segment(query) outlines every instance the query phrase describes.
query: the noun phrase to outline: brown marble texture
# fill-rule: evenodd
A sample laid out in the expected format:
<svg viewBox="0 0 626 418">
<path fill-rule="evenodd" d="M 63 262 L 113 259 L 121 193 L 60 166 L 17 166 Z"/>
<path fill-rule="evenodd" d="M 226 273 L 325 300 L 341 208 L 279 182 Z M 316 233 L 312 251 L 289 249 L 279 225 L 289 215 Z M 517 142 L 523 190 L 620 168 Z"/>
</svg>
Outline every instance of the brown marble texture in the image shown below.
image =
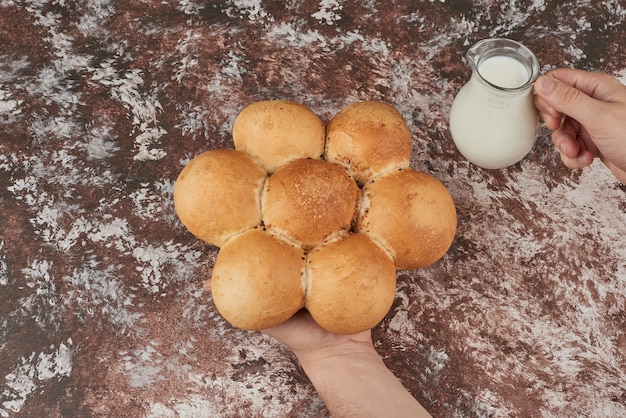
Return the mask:
<svg viewBox="0 0 626 418">
<path fill-rule="evenodd" d="M 459 223 L 456 239 L 447 255 L 430 268 L 398 272 L 396 301 L 386 318 L 373 331 L 376 347 L 390 369 L 435 417 L 626 417 L 626 191 L 600 162 L 582 171 L 571 172 L 562 166 L 545 130 L 526 159 L 507 169 L 488 171 L 469 164 L 456 151 L 448 131 L 448 113 L 455 94 L 470 75 L 463 54 L 476 40 L 496 36 L 516 38 L 536 53 L 544 70 L 563 66 L 608 72 L 626 82 L 626 5 L 623 0 L 596 1 L 400 0 L 390 1 L 132 0 L 126 1 L 0 0 L 0 417 L 114 416 L 151 417 L 323 417 L 329 414 L 293 356 L 263 333 L 235 330 L 222 319 L 201 286 L 210 273 L 218 250 L 193 238 L 178 221 L 171 202 L 175 176 L 192 157 L 205 150 L 232 147 L 230 128 L 243 106 L 262 99 L 291 99 L 307 105 L 325 121 L 349 103 L 375 98 L 391 102 L 405 117 L 414 139 L 411 167 L 434 175 L 447 186 L 456 201 Z"/>
</svg>

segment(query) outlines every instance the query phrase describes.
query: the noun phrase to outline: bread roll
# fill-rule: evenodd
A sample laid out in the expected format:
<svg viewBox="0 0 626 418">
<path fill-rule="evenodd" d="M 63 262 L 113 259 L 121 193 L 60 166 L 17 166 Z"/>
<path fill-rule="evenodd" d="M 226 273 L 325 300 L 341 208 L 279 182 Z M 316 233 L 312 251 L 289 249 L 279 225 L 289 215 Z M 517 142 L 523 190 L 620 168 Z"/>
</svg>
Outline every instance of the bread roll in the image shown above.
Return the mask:
<svg viewBox="0 0 626 418">
<path fill-rule="evenodd" d="M 267 177 L 263 168 L 243 152 L 231 150 L 211 150 L 198 155 L 185 166 L 179 175 L 174 187 L 174 199 L 175 209 L 181 221 L 192 234 L 210 244 L 220 246 L 230 237 L 245 230 L 261 224 L 260 195 Z"/>
<path fill-rule="evenodd" d="M 282 100 L 267 100 L 254 103 L 244 108 L 237 117 L 234 123 L 232 132 L 235 149 L 247 152 L 260 161 L 270 175 L 279 167 L 288 161 L 299 158 L 321 158 L 324 151 L 325 125 L 316 114 L 304 105 L 292 101 Z"/>
<path fill-rule="evenodd" d="M 211 291 L 214 302 L 219 312 L 230 324 L 241 329 L 256 330 L 268 328 L 284 322 L 304 306 L 304 287 L 305 257 L 301 248 L 285 241 L 260 228 L 255 228 L 235 237 L 228 241 L 221 247 L 215 262 L 211 283 Z"/>
<path fill-rule="evenodd" d="M 262 209 L 264 222 L 267 227 L 283 234 L 300 243 L 307 250 L 336 233 L 350 229 L 356 217 L 360 195 L 359 188 L 342 167 L 321 160 L 309 159 L 298 159 L 281 167 L 267 180 L 263 198 Z"/>
<path fill-rule="evenodd" d="M 372 328 L 383 319 L 391 307 L 394 299 L 396 287 L 396 271 L 392 257 L 371 239 L 363 234 L 350 234 L 318 246 L 309 253 L 307 263 L 308 285 L 305 306 L 317 323 L 327 331 L 342 334 L 353 334 Z"/>
<path fill-rule="evenodd" d="M 356 226 L 356 230 L 370 236 L 379 242 L 393 254 L 397 269 L 415 269 L 425 267 L 439 260 L 448 250 L 454 239 L 457 223 L 455 206 L 452 198 L 445 186 L 432 176 L 412 169 L 402 169 L 387 174 L 378 178 L 364 187 L 362 203 Z"/>
<path fill-rule="evenodd" d="M 365 101 L 350 105 L 338 112 L 329 122 L 327 126 L 325 152 L 326 161 L 337 163 L 347 168 L 359 185 L 363 185 L 376 176 L 394 169 L 408 167 L 410 162 L 412 147 L 412 137 L 404 119 L 395 107 L 388 103 L 376 101 Z"/>
</svg>

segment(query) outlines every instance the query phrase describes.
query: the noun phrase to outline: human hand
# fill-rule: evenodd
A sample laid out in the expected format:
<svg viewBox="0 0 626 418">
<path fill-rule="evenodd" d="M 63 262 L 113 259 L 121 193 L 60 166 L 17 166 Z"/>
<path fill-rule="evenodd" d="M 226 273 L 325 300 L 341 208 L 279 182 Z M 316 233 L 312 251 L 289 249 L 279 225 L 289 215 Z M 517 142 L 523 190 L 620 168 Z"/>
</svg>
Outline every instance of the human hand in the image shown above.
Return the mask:
<svg viewBox="0 0 626 418">
<path fill-rule="evenodd" d="M 334 334 L 324 330 L 317 324 L 306 310 L 302 309 L 287 321 L 274 327 L 261 331 L 271 336 L 294 352 L 297 357 L 321 356 L 349 354 L 362 350 L 370 352 L 374 351 L 370 329 L 354 335 L 346 335 Z M 212 281 L 208 279 L 204 283 L 203 287 L 205 291 L 210 291 Z"/>
<path fill-rule="evenodd" d="M 367 330 L 357 334 L 351 335 L 346 335 L 334 334 L 323 329 L 319 326 L 305 309 L 302 309 L 291 318 L 285 322 L 274 327 L 262 331 L 271 336 L 292 350 L 297 357 L 339 355 L 345 354 L 350 355 L 356 351 L 360 351 L 364 350 L 372 352 L 374 350 L 371 335 L 371 330 Z"/>
<path fill-rule="evenodd" d="M 387 367 L 375 350 L 371 336 L 371 330 L 352 335 L 333 334 L 321 328 L 306 310 L 302 309 L 286 322 L 262 331 L 273 337 L 293 351 L 305 372 L 311 381 L 333 417 L 341 418 L 359 416 L 430 418 L 430 414 L 426 410 L 406 389 Z M 210 291 L 210 279 L 204 283 L 204 289 Z"/>
<path fill-rule="evenodd" d="M 552 140 L 559 151 L 564 164 L 571 169 L 583 168 L 591 164 L 596 157 L 600 158 L 613 173 L 618 180 L 626 184 L 626 87 L 612 75 L 573 69 L 555 69 L 539 77 L 535 83 L 534 103 L 547 127 L 553 131 Z"/>
</svg>

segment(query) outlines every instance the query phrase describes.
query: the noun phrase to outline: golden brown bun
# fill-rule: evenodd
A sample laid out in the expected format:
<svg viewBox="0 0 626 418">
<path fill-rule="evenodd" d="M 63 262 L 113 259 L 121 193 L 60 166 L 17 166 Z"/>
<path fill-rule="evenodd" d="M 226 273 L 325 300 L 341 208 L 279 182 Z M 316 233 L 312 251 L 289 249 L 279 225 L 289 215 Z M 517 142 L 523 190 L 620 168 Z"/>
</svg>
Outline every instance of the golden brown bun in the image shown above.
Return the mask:
<svg viewBox="0 0 626 418">
<path fill-rule="evenodd" d="M 268 328 L 284 322 L 304 306 L 304 287 L 305 259 L 302 249 L 275 236 L 260 228 L 255 228 L 235 237 L 228 241 L 221 247 L 214 266 L 211 284 L 211 290 L 214 302 L 221 315 L 234 326 L 242 329 L 257 330 Z"/>
<path fill-rule="evenodd" d="M 382 320 L 392 306 L 396 288 L 396 272 L 393 260 L 390 255 L 370 238 L 362 234 L 350 234 L 316 247 L 308 256 L 307 262 L 308 286 L 305 306 L 319 326 L 330 332 L 341 334 L 354 334 L 372 328 Z"/>
<path fill-rule="evenodd" d="M 366 185 L 363 190 L 363 198 L 359 218 L 355 229 L 367 234 L 379 242 L 393 254 L 397 269 L 415 269 L 425 267 L 439 260 L 448 250 L 454 239 L 457 223 L 455 206 L 450 194 L 444 185 L 430 175 L 410 169 L 402 169 L 387 174 Z"/>
<path fill-rule="evenodd" d="M 232 150 L 214 150 L 205 152 L 197 156 L 186 165 L 178 176 L 174 189 L 174 202 L 176 211 L 181 221 L 191 233 L 204 241 L 220 247 L 230 236 L 261 224 L 260 196 L 266 177 L 265 171 L 245 153 Z"/>
<path fill-rule="evenodd" d="M 258 160 L 270 174 L 286 162 L 299 158 L 321 158 L 324 150 L 324 144 L 325 128 L 324 124 L 316 114 L 304 105 L 292 101 L 282 100 L 267 100 L 254 103 L 244 108 L 237 117 L 234 123 L 232 132 L 235 149 L 247 152 Z"/>
<path fill-rule="evenodd" d="M 262 201 L 263 220 L 266 226 L 295 240 L 308 249 L 318 244 L 330 236 L 343 230 L 349 230 L 357 214 L 360 195 L 359 188 L 343 168 L 338 165 L 315 159 L 299 159 L 288 163 L 277 170 L 267 181 Z"/>
<path fill-rule="evenodd" d="M 412 147 L 412 137 L 404 119 L 395 107 L 388 103 L 376 101 L 365 101 L 353 104 L 343 109 L 330 120 L 327 126 L 326 136 L 325 157 L 327 161 L 343 165 L 349 170 L 359 185 L 363 185 L 376 176 L 394 169 L 408 167 L 410 162 Z"/>
</svg>

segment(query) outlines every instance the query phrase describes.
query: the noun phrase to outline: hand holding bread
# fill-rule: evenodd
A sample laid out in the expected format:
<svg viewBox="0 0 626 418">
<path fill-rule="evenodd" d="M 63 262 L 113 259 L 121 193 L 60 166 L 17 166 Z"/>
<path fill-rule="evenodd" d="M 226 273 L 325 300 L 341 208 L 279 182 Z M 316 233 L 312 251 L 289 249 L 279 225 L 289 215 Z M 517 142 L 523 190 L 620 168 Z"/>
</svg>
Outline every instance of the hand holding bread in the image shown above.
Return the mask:
<svg viewBox="0 0 626 418">
<path fill-rule="evenodd" d="M 181 222 L 197 237 L 220 248 L 213 270 L 211 292 L 218 311 L 230 324 L 243 329 L 264 329 L 284 322 L 305 307 L 317 323 L 327 331 L 340 334 L 354 334 L 371 328 L 383 319 L 393 304 L 396 287 L 396 270 L 422 268 L 434 263 L 446 253 L 453 241 L 456 229 L 456 213 L 453 200 L 446 188 L 432 176 L 409 167 L 412 144 L 410 132 L 399 112 L 388 103 L 372 101 L 355 103 L 341 110 L 326 125 L 308 108 L 292 101 L 274 100 L 254 103 L 241 111 L 233 125 L 234 150 L 211 150 L 198 155 L 181 171 L 174 188 L 174 203 Z"/>
</svg>

